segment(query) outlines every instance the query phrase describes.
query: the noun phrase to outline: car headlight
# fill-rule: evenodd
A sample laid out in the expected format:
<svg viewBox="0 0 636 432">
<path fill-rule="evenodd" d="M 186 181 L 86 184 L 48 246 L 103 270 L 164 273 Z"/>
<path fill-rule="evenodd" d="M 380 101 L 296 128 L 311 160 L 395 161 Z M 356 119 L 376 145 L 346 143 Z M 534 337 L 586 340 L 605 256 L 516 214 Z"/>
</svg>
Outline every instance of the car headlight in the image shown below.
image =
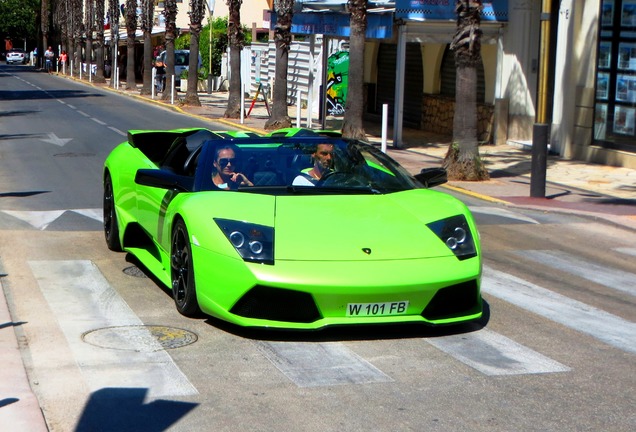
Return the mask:
<svg viewBox="0 0 636 432">
<path fill-rule="evenodd" d="M 477 255 L 476 249 L 472 234 L 466 219 L 463 215 L 458 215 L 452 217 L 440 220 L 426 225 L 446 244 L 446 246 L 461 260 L 471 258 Z"/>
<path fill-rule="evenodd" d="M 230 242 L 240 255 L 244 261 L 268 264 L 274 264 L 274 229 L 271 227 L 233 220 L 215 218 L 214 220 Z"/>
</svg>

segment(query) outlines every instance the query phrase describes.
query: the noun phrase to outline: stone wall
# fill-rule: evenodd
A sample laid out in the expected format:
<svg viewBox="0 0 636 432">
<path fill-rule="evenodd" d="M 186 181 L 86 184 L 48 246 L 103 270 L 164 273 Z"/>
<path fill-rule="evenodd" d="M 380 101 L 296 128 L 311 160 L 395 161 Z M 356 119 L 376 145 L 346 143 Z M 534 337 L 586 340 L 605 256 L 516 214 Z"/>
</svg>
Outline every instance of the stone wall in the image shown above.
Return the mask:
<svg viewBox="0 0 636 432">
<path fill-rule="evenodd" d="M 452 135 L 453 131 L 453 122 L 455 102 L 453 98 L 438 95 L 426 94 L 423 96 L 422 111 L 422 129 L 428 131 L 448 135 Z M 478 120 L 477 126 L 478 136 L 479 143 L 493 143 L 494 117 L 494 106 L 489 104 L 478 104 L 477 110 Z"/>
</svg>

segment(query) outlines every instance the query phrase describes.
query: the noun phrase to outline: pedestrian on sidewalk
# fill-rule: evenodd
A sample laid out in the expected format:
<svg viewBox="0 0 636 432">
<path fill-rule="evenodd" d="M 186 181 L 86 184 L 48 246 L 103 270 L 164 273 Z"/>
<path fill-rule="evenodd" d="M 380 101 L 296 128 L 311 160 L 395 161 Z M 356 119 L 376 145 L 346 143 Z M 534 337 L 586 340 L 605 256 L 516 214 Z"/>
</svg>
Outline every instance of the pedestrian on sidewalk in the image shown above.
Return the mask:
<svg viewBox="0 0 636 432">
<path fill-rule="evenodd" d="M 44 56 L 45 58 L 45 67 L 46 71 L 50 74 L 52 69 L 53 60 L 55 56 L 51 46 L 49 46 L 45 52 Z"/>
</svg>

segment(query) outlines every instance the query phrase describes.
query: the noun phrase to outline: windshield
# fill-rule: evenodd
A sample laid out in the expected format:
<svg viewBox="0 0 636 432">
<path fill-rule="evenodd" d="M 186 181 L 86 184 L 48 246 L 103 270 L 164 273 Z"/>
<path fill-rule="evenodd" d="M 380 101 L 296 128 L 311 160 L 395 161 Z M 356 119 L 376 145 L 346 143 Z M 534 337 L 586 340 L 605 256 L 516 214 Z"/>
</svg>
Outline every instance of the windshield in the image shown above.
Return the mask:
<svg viewBox="0 0 636 432">
<path fill-rule="evenodd" d="M 320 137 L 305 138 L 295 138 L 291 137 L 275 142 L 275 138 L 231 139 L 209 141 L 205 144 L 210 148 L 205 153 L 207 162 L 201 164 L 198 174 L 204 177 L 200 184 L 205 184 L 204 190 L 214 190 L 216 186 L 223 185 L 240 192 L 282 194 L 383 194 L 406 190 L 420 187 L 419 183 L 400 165 L 374 146 L 358 141 Z M 233 182 L 237 183 L 234 188 L 230 187 Z"/>
</svg>

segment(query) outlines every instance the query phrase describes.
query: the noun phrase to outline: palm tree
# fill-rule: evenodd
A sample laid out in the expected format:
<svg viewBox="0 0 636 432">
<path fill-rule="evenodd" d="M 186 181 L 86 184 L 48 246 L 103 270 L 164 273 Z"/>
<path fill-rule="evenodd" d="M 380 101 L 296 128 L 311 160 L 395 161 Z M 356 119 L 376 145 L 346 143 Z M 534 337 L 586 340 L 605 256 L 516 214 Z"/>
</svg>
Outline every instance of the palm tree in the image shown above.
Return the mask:
<svg viewBox="0 0 636 432">
<path fill-rule="evenodd" d="M 197 93 L 198 79 L 198 73 L 199 43 L 203 20 L 205 12 L 205 4 L 204 0 L 190 0 L 190 46 L 189 69 L 187 89 L 184 103 L 189 105 L 200 106 L 201 104 Z"/>
<path fill-rule="evenodd" d="M 175 72 L 174 61 L 175 63 L 174 43 L 176 36 L 176 27 L 177 5 L 176 0 L 166 0 L 164 5 L 165 27 L 166 54 L 165 75 L 166 82 L 162 98 L 164 100 L 170 100 L 172 96 L 172 82 Z"/>
<path fill-rule="evenodd" d="M 154 8 L 154 0 L 141 0 L 141 30 L 143 31 L 144 43 L 143 85 L 140 94 L 151 94 L 152 88 L 152 52 L 153 50 L 151 37 L 152 35 Z"/>
<path fill-rule="evenodd" d="M 266 130 L 273 130 L 281 128 L 290 127 L 292 123 L 288 113 L 287 95 L 288 85 L 287 79 L 289 52 L 292 40 L 291 31 L 293 12 L 294 0 L 274 0 L 274 9 L 277 15 L 274 37 L 276 49 L 276 56 L 275 75 L 272 98 L 272 106 L 271 115 L 264 126 Z"/>
<path fill-rule="evenodd" d="M 348 5 L 350 13 L 349 64 L 348 85 L 346 105 L 342 133 L 344 137 L 359 139 L 364 139 L 366 136 L 363 125 L 363 107 L 364 103 L 363 90 L 364 52 L 365 48 L 367 21 L 367 0 L 348 0 Z"/>
<path fill-rule="evenodd" d="M 82 17 L 82 7 L 81 0 L 72 0 L 73 5 L 72 9 L 74 26 L 74 66 L 75 72 L 78 76 L 81 67 L 82 57 L 82 47 L 81 43 L 83 34 L 85 29 Z"/>
<path fill-rule="evenodd" d="M 91 72 L 92 54 L 93 43 L 92 42 L 92 36 L 94 29 L 95 22 L 94 5 L 94 1 L 89 1 L 85 3 L 85 14 L 86 42 L 85 46 L 86 68 L 86 76 L 90 77 Z"/>
<path fill-rule="evenodd" d="M 126 20 L 127 42 L 127 54 L 126 77 L 126 89 L 136 89 L 135 70 L 135 41 L 137 26 L 137 16 L 136 12 L 137 0 L 126 0 Z"/>
<path fill-rule="evenodd" d="M 228 30 L 228 42 L 230 50 L 229 54 L 230 58 L 230 75 L 229 86 L 228 105 L 224 114 L 225 118 L 239 118 L 241 113 L 241 93 L 242 89 L 241 80 L 241 65 L 240 54 L 243 47 L 244 40 L 244 36 L 240 20 L 240 8 L 243 0 L 227 0 L 227 4 L 229 9 Z"/>
<path fill-rule="evenodd" d="M 457 29 L 450 47 L 455 52 L 456 71 L 456 99 L 453 126 L 453 140 L 442 164 L 448 172 L 448 178 L 453 180 L 476 181 L 489 179 L 489 175 L 479 155 L 477 136 L 477 102 L 476 98 L 477 78 L 477 67 L 481 62 L 481 42 L 480 15 L 483 5 L 481 0 L 457 0 L 455 10 L 457 14 Z"/>
<path fill-rule="evenodd" d="M 95 8 L 96 46 L 96 69 L 95 82 L 102 83 L 106 82 L 104 75 L 104 30 L 105 0 L 95 0 Z"/>
<path fill-rule="evenodd" d="M 118 0 L 109 0 L 109 13 L 111 36 L 111 87 L 116 88 L 119 75 L 117 68 L 118 64 L 117 53 L 119 34 L 118 36 L 119 26 L 119 21 L 120 13 Z"/>
<path fill-rule="evenodd" d="M 50 17 L 50 9 L 49 0 L 41 0 L 41 25 L 43 50 L 39 50 L 41 58 L 45 61 L 43 55 L 48 46 L 48 42 Z"/>
</svg>

